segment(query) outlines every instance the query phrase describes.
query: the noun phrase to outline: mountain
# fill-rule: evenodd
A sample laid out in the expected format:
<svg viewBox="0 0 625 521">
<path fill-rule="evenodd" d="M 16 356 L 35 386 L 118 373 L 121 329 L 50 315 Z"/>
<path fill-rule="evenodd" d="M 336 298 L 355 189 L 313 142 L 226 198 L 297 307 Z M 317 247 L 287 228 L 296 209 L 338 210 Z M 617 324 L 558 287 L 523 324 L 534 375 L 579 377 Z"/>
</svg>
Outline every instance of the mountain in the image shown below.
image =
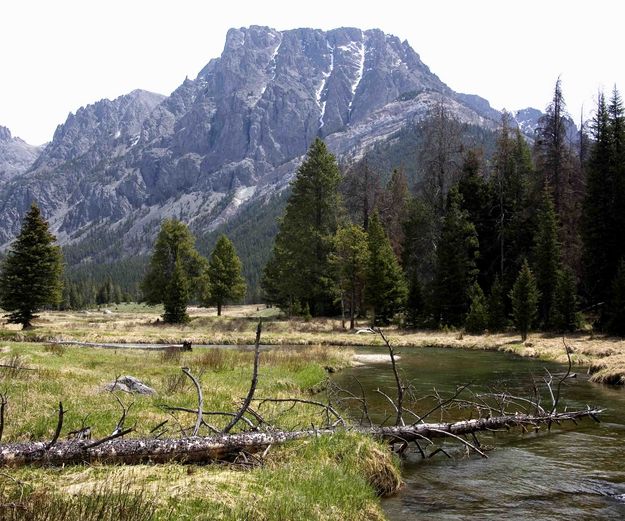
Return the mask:
<svg viewBox="0 0 625 521">
<path fill-rule="evenodd" d="M 138 90 L 111 101 L 103 100 L 78 110 L 57 128 L 53 138 L 29 170 L 7 182 L 0 192 L 0 244 L 7 244 L 19 229 L 21 218 L 33 200 L 39 203 L 61 243 L 73 247 L 73 261 L 96 259 L 101 262 L 127 254 L 146 253 L 162 218 L 171 216 L 186 220 L 199 235 L 218 229 L 251 205 L 261 206 L 266 199 L 287 186 L 312 140 L 320 136 L 343 161 L 355 158 L 422 119 L 440 102 L 462 122 L 492 130 L 499 123 L 499 114 L 481 97 L 456 93 L 433 74 L 407 42 L 377 30 L 342 28 L 329 31 L 302 29 L 283 31 L 254 26 L 229 30 L 221 57 L 212 59 L 193 80 L 187 78 L 168 98 Z"/>
<path fill-rule="evenodd" d="M 536 137 L 536 133 L 539 129 L 541 124 L 540 120 L 545 114 L 541 111 L 532 107 L 515 111 L 512 115 L 514 121 L 523 134 L 532 140 Z M 571 117 L 567 115 L 564 119 L 565 130 L 568 143 L 578 143 L 580 138 L 579 134 L 579 130 L 576 124 Z"/>
<path fill-rule="evenodd" d="M 8 128 L 0 126 L 0 186 L 10 179 L 28 170 L 37 158 L 42 148 L 30 145 L 21 139 L 13 136 Z"/>
</svg>

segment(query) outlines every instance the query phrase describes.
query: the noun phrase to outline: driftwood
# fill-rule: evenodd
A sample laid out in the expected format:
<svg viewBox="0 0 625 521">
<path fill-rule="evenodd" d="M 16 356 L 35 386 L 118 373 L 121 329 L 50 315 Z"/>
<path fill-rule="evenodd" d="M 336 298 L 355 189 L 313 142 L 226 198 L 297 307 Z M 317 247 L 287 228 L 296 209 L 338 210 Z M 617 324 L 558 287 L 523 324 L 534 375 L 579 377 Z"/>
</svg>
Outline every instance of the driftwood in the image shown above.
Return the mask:
<svg viewBox="0 0 625 521">
<path fill-rule="evenodd" d="M 264 450 L 269 446 L 303 438 L 334 435 L 338 430 L 330 428 L 293 431 L 253 432 L 203 437 L 190 437 L 174 439 L 123 439 L 111 436 L 96 442 L 77 440 L 60 441 L 52 446 L 44 442 L 0 445 L 0 466 L 15 467 L 33 464 L 57 466 L 84 463 L 127 464 L 177 462 L 191 463 L 221 461 L 231 461 L 242 452 L 252 453 Z M 535 416 L 523 414 L 468 420 L 451 423 L 422 423 L 414 425 L 360 428 L 355 428 L 350 431 L 374 436 L 387 441 L 407 443 L 427 439 L 450 437 L 461 439 L 463 443 L 485 457 L 483 452 L 460 437 L 474 433 L 522 427 L 535 429 L 542 424 L 558 423 L 566 421 L 575 421 L 587 417 L 595 419 L 602 410 L 589 409 L 578 411 Z"/>
</svg>

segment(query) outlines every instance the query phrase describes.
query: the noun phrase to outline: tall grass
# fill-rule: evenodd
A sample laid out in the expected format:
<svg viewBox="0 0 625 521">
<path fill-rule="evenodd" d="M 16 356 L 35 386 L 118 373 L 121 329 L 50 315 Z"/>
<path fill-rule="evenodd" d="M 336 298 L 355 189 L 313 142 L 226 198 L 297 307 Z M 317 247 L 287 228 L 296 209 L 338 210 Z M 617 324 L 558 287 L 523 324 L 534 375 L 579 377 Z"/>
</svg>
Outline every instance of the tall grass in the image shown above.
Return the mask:
<svg viewBox="0 0 625 521">
<path fill-rule="evenodd" d="M 128 483 L 121 482 L 112 484 L 105 482 L 86 493 L 72 494 L 63 494 L 44 489 L 29 490 L 27 485 L 16 481 L 10 486 L 4 481 L 0 486 L 0 519 L 7 521 L 117 521 L 123 520 L 142 521 L 154 521 L 158 517 L 159 521 L 174 519 L 172 510 L 167 508 L 159 508 L 155 498 L 146 491 L 141 489 L 128 492 Z"/>
</svg>

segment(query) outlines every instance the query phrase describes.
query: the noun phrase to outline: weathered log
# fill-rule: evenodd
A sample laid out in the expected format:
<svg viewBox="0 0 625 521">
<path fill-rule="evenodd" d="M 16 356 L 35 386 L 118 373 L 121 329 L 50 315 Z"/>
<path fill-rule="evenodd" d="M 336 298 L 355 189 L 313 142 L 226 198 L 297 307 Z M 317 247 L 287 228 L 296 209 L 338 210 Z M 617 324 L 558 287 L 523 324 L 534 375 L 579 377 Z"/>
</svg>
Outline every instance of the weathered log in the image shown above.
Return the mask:
<svg viewBox="0 0 625 521">
<path fill-rule="evenodd" d="M 59 441 L 51 447 L 45 442 L 6 444 L 0 446 L 0 466 L 13 467 L 28 465 L 62 465 L 98 462 L 108 464 L 127 464 L 177 462 L 191 463 L 232 460 L 243 451 L 250 453 L 264 450 L 267 446 L 309 437 L 333 435 L 337 429 L 312 429 L 297 431 L 254 432 L 203 437 L 190 437 L 175 439 L 111 439 L 94 442 L 86 440 L 75 440 Z M 568 420 L 572 421 L 586 417 L 596 418 L 602 411 L 593 409 L 536 416 L 523 414 L 468 420 L 451 423 L 420 423 L 415 425 L 361 428 L 355 428 L 351 431 L 373 436 L 391 442 L 399 440 L 407 442 L 445 437 L 450 435 L 459 436 L 479 432 L 530 425 L 534 428 L 540 424 L 549 424 Z"/>
</svg>

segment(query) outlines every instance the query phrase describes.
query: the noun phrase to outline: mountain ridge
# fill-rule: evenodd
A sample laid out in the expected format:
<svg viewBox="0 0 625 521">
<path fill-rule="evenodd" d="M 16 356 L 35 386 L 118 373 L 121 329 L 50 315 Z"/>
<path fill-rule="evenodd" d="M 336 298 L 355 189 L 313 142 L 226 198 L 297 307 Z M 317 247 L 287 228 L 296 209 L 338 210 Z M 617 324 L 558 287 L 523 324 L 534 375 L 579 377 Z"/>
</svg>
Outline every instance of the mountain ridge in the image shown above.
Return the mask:
<svg viewBox="0 0 625 521">
<path fill-rule="evenodd" d="M 306 28 L 282 31 L 260 26 L 229 29 L 221 56 L 211 59 L 194 80 L 186 78 L 168 97 L 137 90 L 112 100 L 102 100 L 82 108 L 57 127 L 53 138 L 28 170 L 7 181 L 0 191 L 0 216 L 6 224 L 0 232 L 0 242 L 6 246 L 19 229 L 21 218 L 33 200 L 37 200 L 62 244 L 76 244 L 100 230 L 124 230 L 120 249 L 127 254 L 145 252 L 163 217 L 177 217 L 189 222 L 193 229 L 211 232 L 239 213 L 242 207 L 286 188 L 313 138 L 322 137 L 337 157 L 353 160 L 406 126 L 422 120 L 435 105 L 442 103 L 461 121 L 494 129 L 500 115 L 482 97 L 454 92 L 428 69 L 408 43 L 377 29 L 340 28 L 327 31 Z"/>
</svg>

